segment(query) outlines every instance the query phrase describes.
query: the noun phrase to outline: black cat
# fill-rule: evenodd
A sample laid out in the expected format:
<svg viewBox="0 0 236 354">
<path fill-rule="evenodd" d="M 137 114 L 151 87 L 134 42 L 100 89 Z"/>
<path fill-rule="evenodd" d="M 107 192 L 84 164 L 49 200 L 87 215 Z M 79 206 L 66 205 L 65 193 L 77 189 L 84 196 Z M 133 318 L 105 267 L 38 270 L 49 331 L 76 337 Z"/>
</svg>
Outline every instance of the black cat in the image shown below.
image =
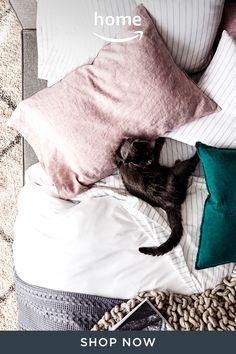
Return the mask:
<svg viewBox="0 0 236 354">
<path fill-rule="evenodd" d="M 183 232 L 181 206 L 186 197 L 189 177 L 194 171 L 199 161 L 197 153 L 190 159 L 183 161 L 177 160 L 172 168 L 160 165 L 159 160 L 161 150 L 165 141 L 165 138 L 160 138 L 153 142 L 135 138 L 125 139 L 116 153 L 116 164 L 118 168 L 124 184 L 129 193 L 140 198 L 155 207 L 160 207 L 166 211 L 171 230 L 171 234 L 167 241 L 158 247 L 150 247 L 140 248 L 139 251 L 147 255 L 158 256 L 163 255 L 170 251 L 177 246 L 181 239 Z"/>
</svg>

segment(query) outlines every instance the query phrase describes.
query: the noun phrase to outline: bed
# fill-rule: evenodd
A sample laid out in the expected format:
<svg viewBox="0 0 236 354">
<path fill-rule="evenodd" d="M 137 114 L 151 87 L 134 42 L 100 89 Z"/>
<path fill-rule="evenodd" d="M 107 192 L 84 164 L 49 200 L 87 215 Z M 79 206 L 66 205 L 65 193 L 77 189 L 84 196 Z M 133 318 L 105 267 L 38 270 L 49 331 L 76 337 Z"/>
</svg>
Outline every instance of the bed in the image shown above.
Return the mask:
<svg viewBox="0 0 236 354">
<path fill-rule="evenodd" d="M 160 226 L 166 223 L 165 214 L 155 211 L 142 202 L 127 195 L 116 173 L 99 183 L 89 191 L 80 196 L 74 197 L 68 202 L 58 203 L 55 189 L 37 162 L 36 156 L 30 145 L 24 140 L 24 170 L 26 184 L 19 198 L 20 222 L 16 222 L 16 233 L 28 235 L 24 239 L 16 238 L 15 246 L 16 285 L 18 297 L 20 330 L 80 330 L 91 329 L 106 311 L 110 311 L 116 305 L 120 305 L 119 312 L 124 313 L 128 310 L 122 303 L 142 292 L 132 303 L 131 307 L 146 296 L 152 299 L 165 312 L 169 309 L 169 320 L 176 329 L 216 329 L 220 324 L 220 316 L 215 326 L 208 320 L 189 325 L 188 321 L 181 327 L 181 315 L 175 316 L 172 311 L 175 302 L 186 300 L 188 308 L 197 308 L 196 301 L 201 298 L 208 302 L 207 298 L 218 299 L 217 290 L 213 298 L 210 291 L 206 292 L 208 288 L 213 289 L 225 278 L 232 274 L 234 267 L 233 262 L 218 267 L 196 270 L 194 266 L 198 243 L 197 237 L 200 232 L 201 217 L 207 195 L 207 189 L 204 181 L 202 168 L 195 171 L 184 208 L 185 236 L 180 247 L 176 249 L 162 261 L 140 257 L 135 253 L 138 243 L 147 242 L 143 235 L 152 235 L 154 242 L 156 237 L 165 239 L 166 234 Z M 27 22 L 36 16 L 35 2 L 29 1 L 27 5 L 28 16 L 22 1 L 12 1 L 13 5 L 23 26 L 23 99 L 28 98 L 46 86 L 46 82 L 37 78 L 37 54 L 35 21 Z M 169 138 L 163 150 L 162 162 L 170 165 L 179 158 L 184 159 L 192 155 L 196 148 Z M 91 215 L 99 209 L 98 219 L 105 215 L 108 225 L 97 222 L 92 230 L 83 229 L 83 248 L 81 253 L 73 252 L 72 248 L 80 249 L 81 244 L 75 244 L 78 237 L 75 230 L 82 230 L 85 221 L 81 204 L 91 211 Z M 103 247 L 109 238 L 103 230 L 113 228 L 113 248 L 116 244 L 117 253 Z M 103 320 L 95 329 L 106 329 L 120 317 L 113 312 L 109 319 Z M 50 242 L 43 243 L 41 235 L 48 232 L 49 221 L 45 221 L 46 213 L 48 209 L 48 219 L 53 221 L 52 232 L 47 235 Z M 70 230 L 67 242 L 60 242 L 60 231 L 66 233 L 66 229 Z M 63 205 L 74 217 L 68 223 L 68 215 L 60 212 Z M 230 290 L 234 285 L 234 277 L 222 287 L 227 286 Z M 93 235 L 97 232 L 103 236 L 94 243 Z M 46 223 L 38 234 L 35 225 L 42 225 Z M 196 209 L 189 212 L 193 206 L 193 200 L 197 200 Z M 52 242 L 55 231 L 55 224 L 58 237 Z M 172 293 L 176 293 L 174 301 L 170 299 Z M 197 82 L 202 73 L 198 74 L 194 78 Z M 127 240 L 119 236 L 128 234 Z M 80 219 L 79 223 L 75 224 L 74 219 Z M 90 260 L 87 264 L 82 257 Z M 75 262 L 79 258 L 83 263 Z M 44 253 L 44 261 L 40 261 Z M 214 311 L 214 305 L 209 305 Z M 116 263 L 120 266 L 115 269 Z M 100 269 L 99 275 L 95 272 Z M 162 275 L 156 278 L 157 273 Z M 61 220 L 56 219 L 57 214 Z M 234 328 L 230 322 L 229 327 Z M 194 318 L 194 313 L 189 319 Z M 66 312 L 64 306 L 68 308 Z M 29 237 L 33 234 L 34 238 Z"/>
</svg>

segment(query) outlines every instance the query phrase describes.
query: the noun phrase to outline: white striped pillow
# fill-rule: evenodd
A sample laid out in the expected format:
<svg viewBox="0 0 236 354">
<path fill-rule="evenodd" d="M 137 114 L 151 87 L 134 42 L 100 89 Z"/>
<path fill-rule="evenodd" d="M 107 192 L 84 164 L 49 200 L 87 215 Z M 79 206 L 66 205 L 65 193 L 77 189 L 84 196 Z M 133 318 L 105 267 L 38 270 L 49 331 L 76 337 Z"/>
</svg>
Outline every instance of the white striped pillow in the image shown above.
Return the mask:
<svg viewBox="0 0 236 354">
<path fill-rule="evenodd" d="M 158 29 L 169 49 L 177 65 L 188 72 L 196 72 L 202 70 L 209 62 L 210 54 L 221 18 L 224 4 L 224 0 L 120 0 L 88 0 L 84 1 L 72 0 L 38 0 L 38 14 L 37 25 L 39 68 L 39 77 L 48 80 L 52 84 L 80 65 L 90 62 L 105 43 L 93 35 L 94 30 L 107 37 L 115 38 L 120 30 L 119 26 L 101 26 L 94 28 L 94 17 L 95 11 L 102 16 L 114 16 L 129 15 L 138 4 L 143 3 L 154 19 Z"/>
<path fill-rule="evenodd" d="M 194 146 L 197 141 L 200 141 L 208 145 L 226 148 L 236 148 L 236 41 L 225 31 L 224 31 L 216 53 L 212 61 L 200 81 L 198 85 L 202 90 L 222 108 L 222 111 L 192 122 L 183 126 L 176 130 L 167 134 L 166 136 Z"/>
</svg>

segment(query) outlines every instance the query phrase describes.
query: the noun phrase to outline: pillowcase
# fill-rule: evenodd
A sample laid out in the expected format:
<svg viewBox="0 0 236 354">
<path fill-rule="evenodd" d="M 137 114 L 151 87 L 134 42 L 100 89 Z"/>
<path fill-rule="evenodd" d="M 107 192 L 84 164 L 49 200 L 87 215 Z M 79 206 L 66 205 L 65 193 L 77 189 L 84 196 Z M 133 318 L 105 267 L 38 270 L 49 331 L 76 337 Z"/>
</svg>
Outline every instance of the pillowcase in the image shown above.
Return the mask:
<svg viewBox="0 0 236 354">
<path fill-rule="evenodd" d="M 197 120 L 167 134 L 166 136 L 174 139 L 194 146 L 198 140 L 206 144 L 218 147 L 231 148 L 236 148 L 236 63 L 236 41 L 225 31 L 224 31 L 216 53 L 212 61 L 197 85 L 222 108 L 222 111 L 200 120 Z"/>
<path fill-rule="evenodd" d="M 201 228 L 200 239 L 196 263 L 196 269 L 201 269 L 211 267 L 236 261 L 236 236 L 235 238 L 236 223 L 236 149 L 221 149 L 208 146 L 198 142 L 196 146 L 203 166 L 209 194 L 205 204 Z"/>
<path fill-rule="evenodd" d="M 115 154 L 123 138 L 131 136 L 142 136 L 149 139 L 155 139 L 160 135 L 191 120 L 211 113 L 217 110 L 217 105 L 201 92 L 195 84 L 177 67 L 162 40 L 145 8 L 141 5 L 135 10 L 135 15 L 141 16 L 143 35 L 141 40 L 136 39 L 127 43 L 115 43 L 109 44 L 102 49 L 92 65 L 83 66 L 69 75 L 59 83 L 38 93 L 20 104 L 10 120 L 10 125 L 18 129 L 34 149 L 40 161 L 51 178 L 61 196 L 65 198 L 71 197 L 83 191 L 93 183 L 111 174 L 115 168 L 114 160 Z M 127 38 L 132 36 L 137 27 L 132 25 L 127 27 L 122 37 Z"/>
<path fill-rule="evenodd" d="M 89 0 L 85 1 L 71 0 L 68 6 L 68 0 L 38 0 L 37 32 L 39 61 L 39 77 L 48 80 L 49 84 L 53 84 L 80 65 L 90 63 L 104 44 L 102 40 L 93 35 L 94 32 L 109 38 L 116 38 L 120 30 L 120 26 L 108 26 L 104 23 L 98 26 L 94 26 L 95 11 L 100 16 L 115 16 L 130 15 L 134 8 L 142 2 L 152 16 L 162 37 L 178 66 L 189 72 L 197 72 L 205 68 L 211 57 L 211 51 L 221 18 L 224 4 L 224 0 L 196 0 L 192 1 L 186 0 L 175 1 L 171 0 Z"/>
</svg>

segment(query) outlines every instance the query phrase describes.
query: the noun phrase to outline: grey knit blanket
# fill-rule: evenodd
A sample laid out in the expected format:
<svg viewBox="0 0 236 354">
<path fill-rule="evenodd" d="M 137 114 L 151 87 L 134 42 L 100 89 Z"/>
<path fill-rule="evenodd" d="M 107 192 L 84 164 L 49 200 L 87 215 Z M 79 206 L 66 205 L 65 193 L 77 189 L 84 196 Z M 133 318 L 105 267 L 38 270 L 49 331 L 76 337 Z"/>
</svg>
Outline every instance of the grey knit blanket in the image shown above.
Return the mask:
<svg viewBox="0 0 236 354">
<path fill-rule="evenodd" d="M 24 282 L 15 274 L 16 290 L 16 294 L 18 307 L 19 321 L 19 329 L 26 331 L 77 331 L 90 330 L 97 321 L 103 316 L 105 312 L 111 310 L 114 306 L 123 302 L 124 300 L 106 298 L 97 296 L 59 291 L 43 288 L 31 285 Z"/>
</svg>

